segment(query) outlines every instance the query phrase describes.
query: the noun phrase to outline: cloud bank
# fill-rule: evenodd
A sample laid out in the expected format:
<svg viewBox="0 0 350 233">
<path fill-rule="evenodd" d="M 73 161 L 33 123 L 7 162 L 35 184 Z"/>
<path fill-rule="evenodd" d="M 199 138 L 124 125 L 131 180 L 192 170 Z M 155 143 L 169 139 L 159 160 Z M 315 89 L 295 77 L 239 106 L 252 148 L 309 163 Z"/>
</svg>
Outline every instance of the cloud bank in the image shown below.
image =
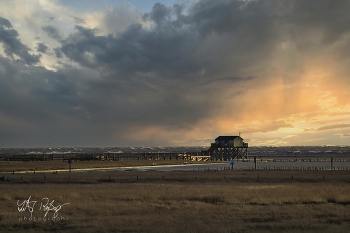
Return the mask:
<svg viewBox="0 0 350 233">
<path fill-rule="evenodd" d="M 150 145 L 208 145 L 218 135 L 236 135 L 240 131 L 250 145 L 302 145 L 307 141 L 318 145 L 329 144 L 346 144 L 350 111 L 349 94 L 349 61 L 348 57 L 350 30 L 349 1 L 279 1 L 275 0 L 239 1 L 217 1 L 201 0 L 189 6 L 178 4 L 172 6 L 156 3 L 150 12 L 140 13 L 134 5 L 118 4 L 102 12 L 77 13 L 58 2 L 42 1 L 39 7 L 27 7 L 29 19 L 3 14 L 0 18 L 0 95 L 0 146 L 127 146 Z M 31 4 L 20 1 L 0 4 L 4 8 L 20 9 L 12 4 Z M 32 16 L 33 22 L 30 27 L 23 27 L 28 24 Z M 34 12 L 41 17 L 34 20 Z"/>
</svg>

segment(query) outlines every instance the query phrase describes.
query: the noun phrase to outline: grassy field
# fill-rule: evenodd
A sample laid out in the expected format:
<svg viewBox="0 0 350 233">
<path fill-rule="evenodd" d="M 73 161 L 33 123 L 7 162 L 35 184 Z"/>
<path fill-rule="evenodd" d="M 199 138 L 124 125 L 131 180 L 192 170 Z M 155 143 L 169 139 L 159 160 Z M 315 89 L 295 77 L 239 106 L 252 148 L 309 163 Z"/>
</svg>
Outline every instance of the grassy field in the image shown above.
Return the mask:
<svg viewBox="0 0 350 233">
<path fill-rule="evenodd" d="M 350 171 L 239 171 L 223 170 L 224 171 L 148 172 L 118 172 L 64 173 L 4 174 L 5 181 L 0 181 L 0 232 L 350 232 Z M 52 207 L 46 217 L 51 219 L 44 222 L 45 211 L 39 207 L 48 202 L 44 197 L 49 198 L 49 202 L 54 201 L 51 206 L 57 208 L 66 203 L 57 213 L 60 219 L 52 220 L 55 211 Z M 18 212 L 18 205 L 30 197 L 28 205 L 33 205 L 32 201 L 36 201 L 32 214 L 37 220 L 29 221 L 30 213 L 28 208 L 23 212 Z"/>
</svg>

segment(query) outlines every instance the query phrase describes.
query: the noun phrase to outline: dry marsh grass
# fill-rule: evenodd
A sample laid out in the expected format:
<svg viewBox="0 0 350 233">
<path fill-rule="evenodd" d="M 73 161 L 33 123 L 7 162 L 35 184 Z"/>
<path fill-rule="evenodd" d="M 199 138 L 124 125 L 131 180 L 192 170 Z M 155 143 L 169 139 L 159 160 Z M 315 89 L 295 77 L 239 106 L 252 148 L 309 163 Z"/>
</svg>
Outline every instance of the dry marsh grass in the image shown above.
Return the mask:
<svg viewBox="0 0 350 233">
<path fill-rule="evenodd" d="M 0 232 L 165 232 L 350 232 L 350 171 L 216 171 L 192 171 L 190 172 L 117 172 L 75 173 L 8 175 L 8 181 L 0 182 Z M 59 221 L 18 221 L 22 216 L 30 216 L 29 211 L 18 213 L 16 200 L 24 201 L 30 196 L 39 203 L 43 197 L 47 197 L 57 205 L 69 202 L 70 204 L 62 207 L 58 214 L 69 220 Z M 35 208 L 33 215 L 38 216 L 44 214 Z M 53 215 L 52 211 L 47 215 Z"/>
</svg>

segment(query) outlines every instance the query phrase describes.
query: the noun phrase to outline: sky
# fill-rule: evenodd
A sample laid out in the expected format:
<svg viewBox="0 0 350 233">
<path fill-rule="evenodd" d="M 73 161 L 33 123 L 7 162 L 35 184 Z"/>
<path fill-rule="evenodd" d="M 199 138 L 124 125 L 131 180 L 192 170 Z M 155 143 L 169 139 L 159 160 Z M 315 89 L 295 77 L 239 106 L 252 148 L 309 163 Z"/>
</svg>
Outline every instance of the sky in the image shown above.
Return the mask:
<svg viewBox="0 0 350 233">
<path fill-rule="evenodd" d="M 350 1 L 344 0 L 253 0 L 194 0 L 138 1 L 106 0 L 94 1 L 52 0 L 14 1 L 0 0 L 0 147 L 141 146 L 208 146 L 220 135 L 240 135 L 251 146 L 350 145 L 350 25 Z"/>
</svg>

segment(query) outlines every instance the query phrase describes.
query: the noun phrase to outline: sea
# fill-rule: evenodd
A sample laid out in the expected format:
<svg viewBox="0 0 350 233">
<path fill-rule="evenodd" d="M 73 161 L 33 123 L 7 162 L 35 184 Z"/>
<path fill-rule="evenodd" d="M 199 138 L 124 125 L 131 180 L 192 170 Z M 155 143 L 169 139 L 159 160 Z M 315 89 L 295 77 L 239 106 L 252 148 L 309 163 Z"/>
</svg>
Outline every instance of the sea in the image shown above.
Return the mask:
<svg viewBox="0 0 350 233">
<path fill-rule="evenodd" d="M 48 147 L 26 148 L 0 148 L 0 158 L 9 155 L 24 155 L 63 154 L 114 154 L 112 153 L 121 154 L 164 153 L 185 153 L 190 154 L 201 153 L 201 152 L 209 149 L 209 146 L 158 146 L 154 147 L 145 146 L 141 147 Z M 346 156 L 350 156 L 350 146 L 348 145 L 340 146 L 327 145 L 323 146 L 283 146 L 279 147 L 269 146 L 253 146 L 248 148 L 248 156 L 268 157 L 291 156 L 337 156 L 341 157 Z"/>
</svg>

